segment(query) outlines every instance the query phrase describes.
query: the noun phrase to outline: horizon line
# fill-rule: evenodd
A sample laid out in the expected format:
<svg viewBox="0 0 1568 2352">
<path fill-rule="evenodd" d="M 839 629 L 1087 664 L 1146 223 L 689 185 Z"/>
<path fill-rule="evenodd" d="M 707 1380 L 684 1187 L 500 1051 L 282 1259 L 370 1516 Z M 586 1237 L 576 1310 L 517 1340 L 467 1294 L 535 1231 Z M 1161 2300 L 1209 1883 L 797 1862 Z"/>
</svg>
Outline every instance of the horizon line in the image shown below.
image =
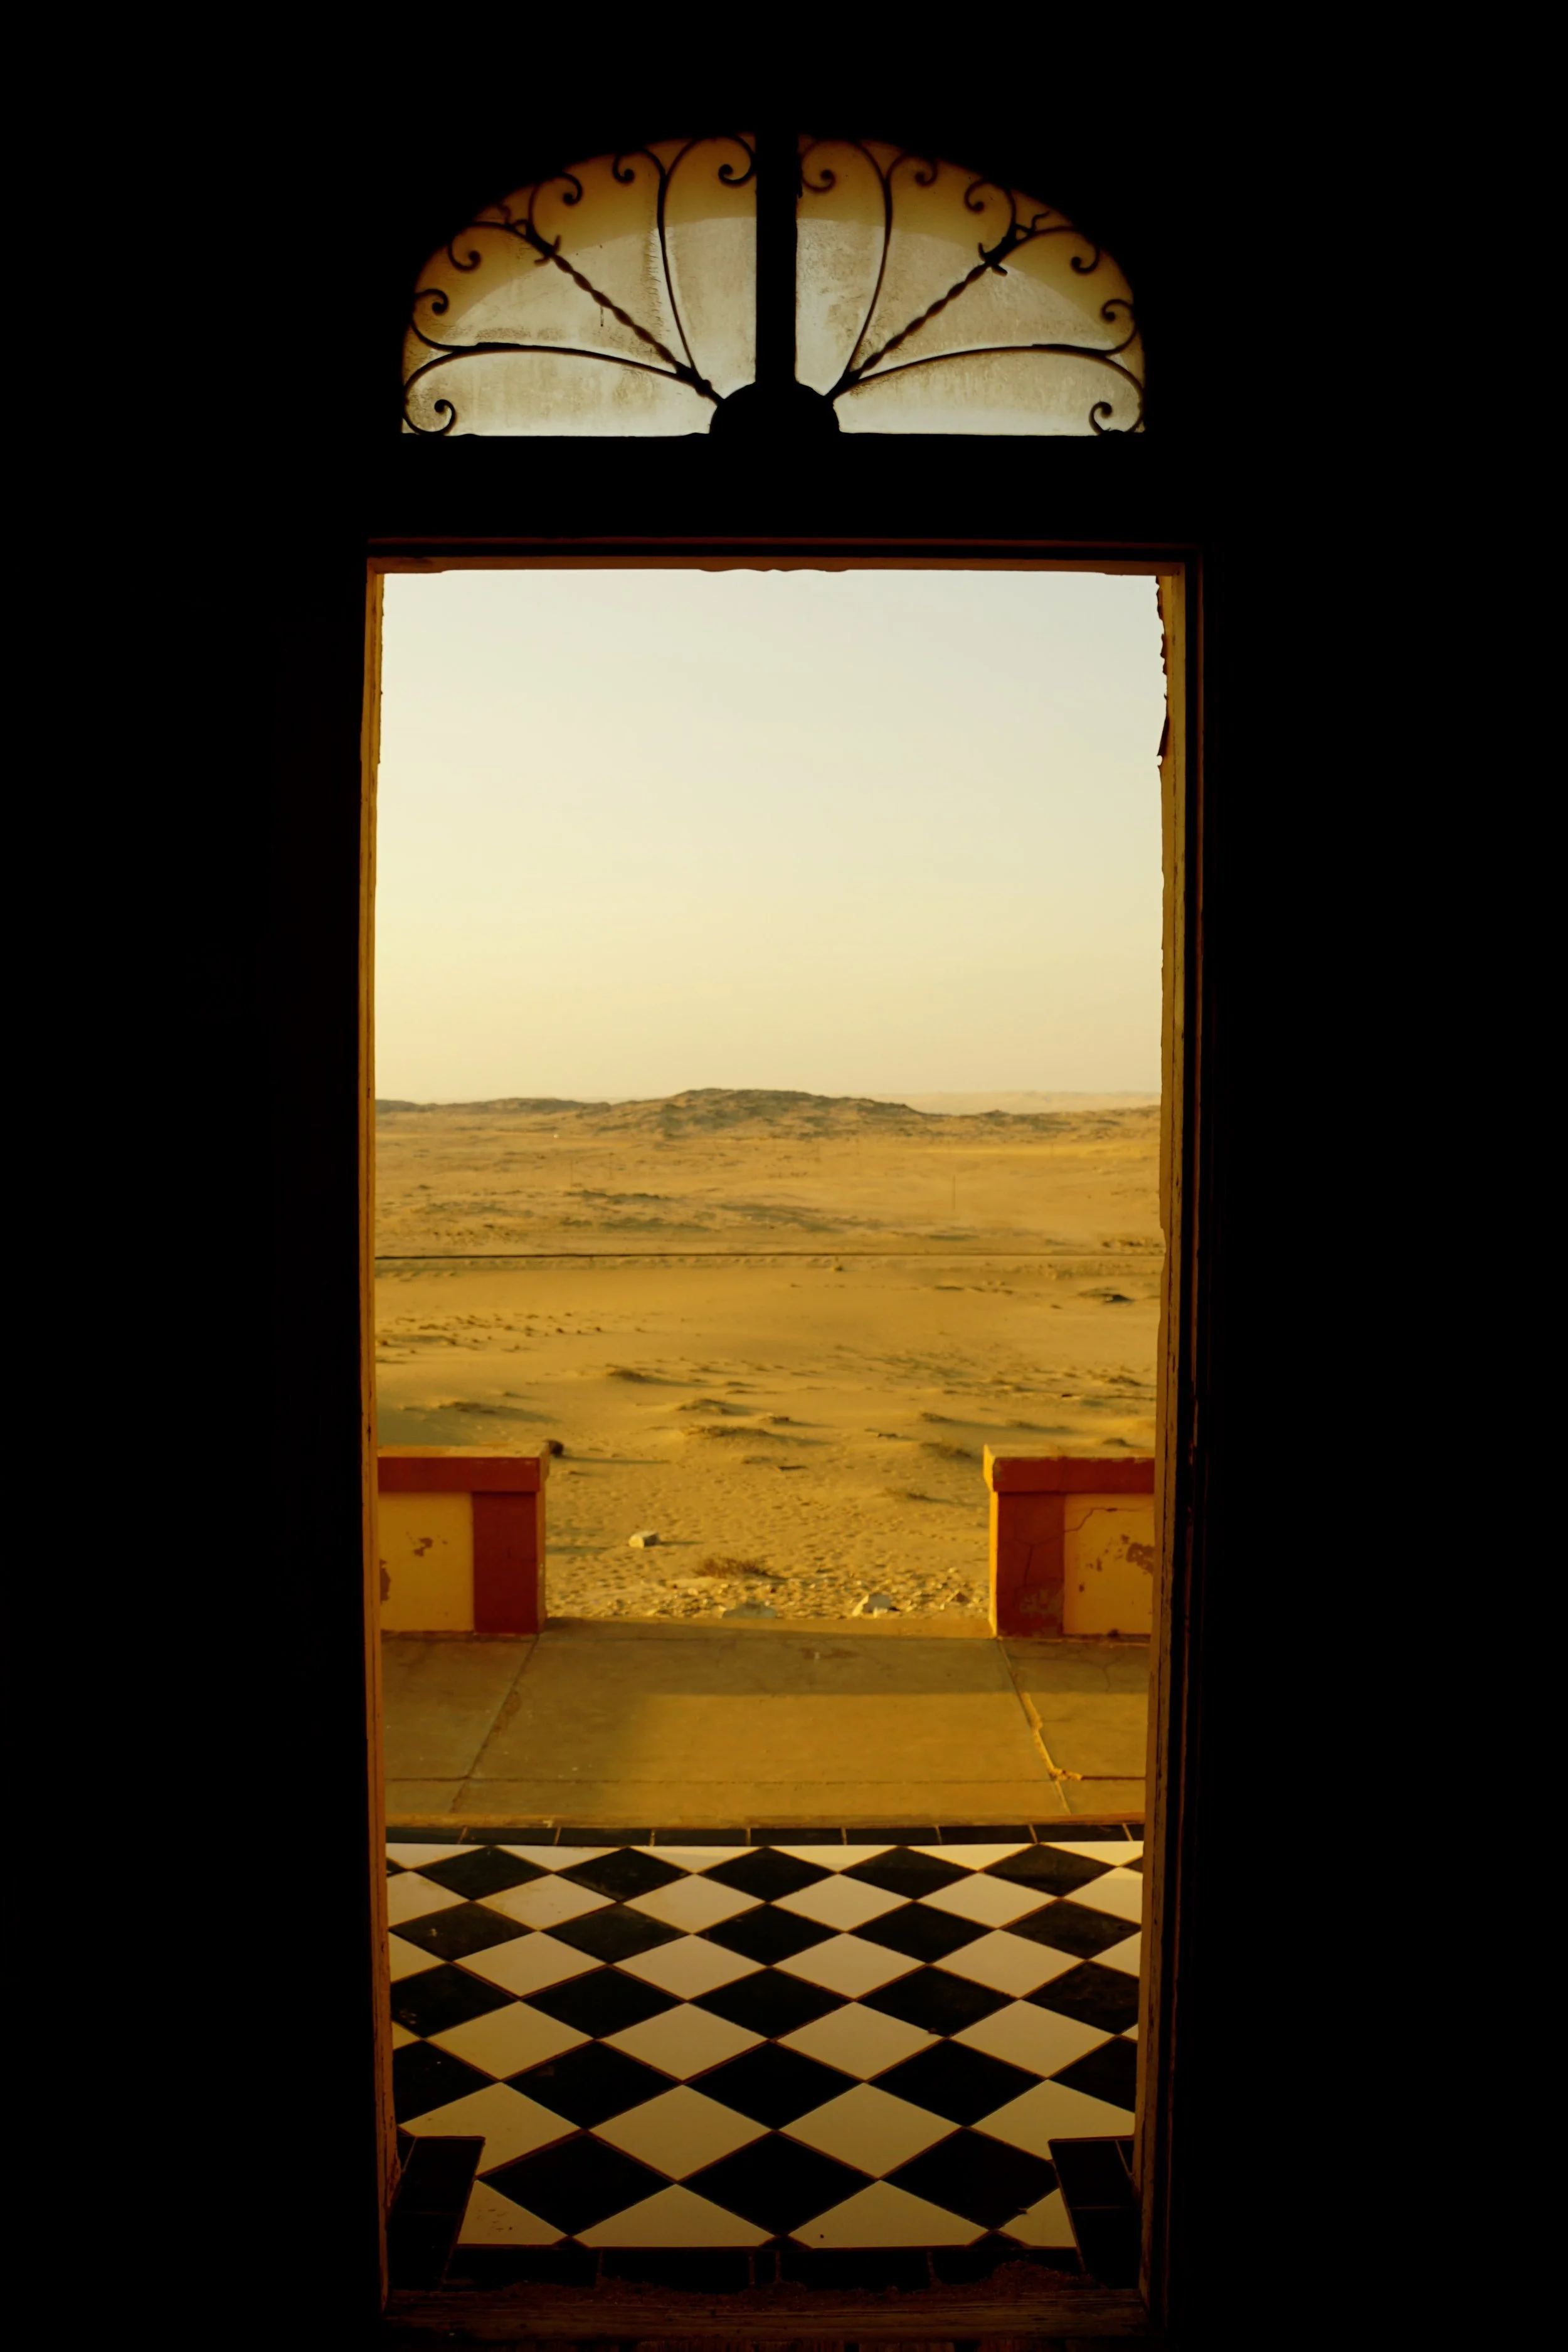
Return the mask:
<svg viewBox="0 0 1568 2352">
<path fill-rule="evenodd" d="M 622 1092 L 574 1095 L 561 1092 L 528 1093 L 520 1089 L 480 1095 L 449 1096 L 375 1095 L 378 1107 L 410 1104 L 419 1108 L 461 1108 L 482 1103 L 524 1102 L 592 1108 L 677 1100 L 696 1096 L 742 1095 L 774 1095 L 826 1102 L 874 1102 L 911 1108 L 916 1097 L 969 1100 L 1000 1096 L 1065 1100 L 1101 1099 L 1109 1097 L 1153 1101 L 1161 1098 L 1162 1088 L 1105 1086 L 1086 1087 L 944 1087 L 921 1086 L 901 1090 L 826 1092 L 816 1088 L 776 1086 L 689 1086 L 655 1093 Z"/>
</svg>

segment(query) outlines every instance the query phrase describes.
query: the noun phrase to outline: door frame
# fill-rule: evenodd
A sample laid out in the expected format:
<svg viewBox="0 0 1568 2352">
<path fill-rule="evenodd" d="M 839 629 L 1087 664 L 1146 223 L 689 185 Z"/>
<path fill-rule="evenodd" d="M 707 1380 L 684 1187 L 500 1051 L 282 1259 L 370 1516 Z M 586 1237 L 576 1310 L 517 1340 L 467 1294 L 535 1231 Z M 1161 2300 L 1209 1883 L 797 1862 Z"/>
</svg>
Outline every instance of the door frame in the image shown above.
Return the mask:
<svg viewBox="0 0 1568 2352">
<path fill-rule="evenodd" d="M 373 2058 L 376 2105 L 379 2263 L 385 2294 L 385 2216 L 398 2175 L 393 2117 L 384 1879 L 379 1864 L 384 1819 L 376 1541 L 374 1314 L 374 892 L 383 580 L 389 573 L 460 569 L 996 569 L 1133 572 L 1157 580 L 1164 636 L 1167 717 L 1161 751 L 1164 971 L 1162 1017 L 1161 1202 L 1165 1246 L 1158 1366 L 1156 1521 L 1159 1567 L 1152 1648 L 1144 1844 L 1149 1890 L 1142 1956 L 1135 2167 L 1142 2200 L 1141 2298 L 1152 2324 L 1169 2315 L 1181 2134 L 1177 1990 L 1188 1921 L 1200 1718 L 1203 1523 L 1200 1507 L 1200 1390 L 1205 1361 L 1205 1257 L 1199 1246 L 1207 1158 L 1200 1102 L 1206 1035 L 1204 951 L 1203 551 L 1196 534 L 1090 537 L 993 528 L 968 537 L 876 528 L 891 491 L 907 514 L 995 504 L 998 445 L 950 440 L 935 448 L 935 485 L 910 463 L 934 445 L 863 445 L 871 454 L 847 502 L 861 530 L 681 530 L 657 527 L 668 519 L 668 486 L 690 462 L 684 445 L 415 444 L 410 466 L 387 466 L 373 504 L 392 522 L 366 548 L 360 698 L 359 1031 L 362 1582 Z M 1028 2315 L 1033 2331 L 1125 2333 L 1129 2298 L 1047 2297 Z M 479 510 L 527 501 L 530 463 L 550 448 L 555 477 L 530 502 L 546 509 L 545 528 L 518 530 L 466 529 Z M 700 505 L 723 511 L 759 504 L 754 474 L 725 453 L 706 471 Z M 1095 490 L 1081 464 L 1106 445 L 1048 444 L 1090 506 L 1116 508 L 1120 482 Z M 421 460 L 458 458 L 454 479 L 429 495 L 431 478 Z M 1135 484 L 1132 509 L 1159 509 L 1156 483 Z M 479 2319 L 486 2297 L 464 2294 L 461 2311 Z M 671 2315 L 682 2336 L 696 2324 L 686 2312 Z M 955 2314 L 952 2326 L 973 2333 L 973 2315 Z M 962 468 L 969 463 L 983 478 L 965 487 Z M 825 2314 L 812 2318 L 816 2333 L 831 2332 Z"/>
</svg>

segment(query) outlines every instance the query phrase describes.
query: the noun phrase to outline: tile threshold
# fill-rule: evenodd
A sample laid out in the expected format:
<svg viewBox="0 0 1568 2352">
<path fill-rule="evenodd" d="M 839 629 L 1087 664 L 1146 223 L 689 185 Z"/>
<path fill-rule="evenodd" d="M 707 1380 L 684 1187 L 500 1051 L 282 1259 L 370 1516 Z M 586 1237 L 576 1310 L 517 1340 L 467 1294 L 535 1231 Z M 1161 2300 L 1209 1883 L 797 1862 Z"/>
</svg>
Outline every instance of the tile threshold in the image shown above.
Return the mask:
<svg viewBox="0 0 1568 2352">
<path fill-rule="evenodd" d="M 652 1825 L 391 1838 L 393 2071 L 403 2177 L 391 2216 L 392 2277 L 401 2290 L 459 2294 L 464 2313 L 494 2293 L 626 2293 L 735 2294 L 988 2293 L 1015 2308 L 1088 2284 L 1055 2161 L 1058 2141 L 1122 2140 L 1134 2126 L 1142 1845 L 1128 1823 L 1083 1831 L 1050 1823 L 844 1824 L 826 1835 L 791 1822 L 712 1826 L 694 1836 Z"/>
<path fill-rule="evenodd" d="M 1141 1811 L 1064 1815 L 1032 1823 L 1010 1825 L 968 1822 L 936 1825 L 910 1822 L 846 1826 L 839 1820 L 799 1822 L 784 1826 L 694 1822 L 664 1825 L 586 1823 L 553 1817 L 400 1814 L 384 1832 L 388 1842 L 411 1843 L 578 1844 L 657 1845 L 852 1843 L 919 1844 L 1016 1841 L 1046 1844 L 1122 1833 L 1141 1839 L 1145 1817 Z"/>
</svg>

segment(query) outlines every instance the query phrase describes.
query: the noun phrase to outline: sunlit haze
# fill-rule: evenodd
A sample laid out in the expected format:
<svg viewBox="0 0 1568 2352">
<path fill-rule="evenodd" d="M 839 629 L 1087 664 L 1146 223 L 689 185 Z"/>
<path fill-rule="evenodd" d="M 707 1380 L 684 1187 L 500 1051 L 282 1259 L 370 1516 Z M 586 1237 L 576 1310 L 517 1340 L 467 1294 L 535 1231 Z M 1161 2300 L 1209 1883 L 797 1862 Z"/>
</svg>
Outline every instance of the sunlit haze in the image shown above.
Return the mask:
<svg viewBox="0 0 1568 2352">
<path fill-rule="evenodd" d="M 970 572 L 781 572 L 593 570 L 394 575 L 386 584 L 377 862 L 377 1095 L 427 1102 L 514 1096 L 656 1097 L 694 1087 L 801 1088 L 826 1094 L 1159 1087 L 1161 877 L 1158 753 L 1164 703 L 1154 582 L 1142 577 Z"/>
</svg>

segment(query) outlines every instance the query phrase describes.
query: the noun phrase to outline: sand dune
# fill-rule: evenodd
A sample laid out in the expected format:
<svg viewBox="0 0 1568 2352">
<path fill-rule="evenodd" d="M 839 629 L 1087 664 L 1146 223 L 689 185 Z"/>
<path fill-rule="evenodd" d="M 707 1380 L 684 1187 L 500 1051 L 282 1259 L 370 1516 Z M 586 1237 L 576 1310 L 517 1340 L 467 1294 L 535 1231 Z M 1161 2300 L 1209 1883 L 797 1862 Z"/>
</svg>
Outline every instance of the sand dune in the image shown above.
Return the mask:
<svg viewBox="0 0 1568 2352">
<path fill-rule="evenodd" d="M 709 1616 L 759 1604 L 784 1615 L 841 1616 L 874 1590 L 910 1610 L 978 1610 L 984 1603 L 988 1508 L 979 1462 L 985 1443 L 1030 1451 L 1145 1450 L 1151 1444 L 1161 1243 L 1155 1195 L 1158 1106 L 1143 1103 L 945 1116 L 875 1099 L 703 1088 L 655 1103 L 574 1104 L 555 1100 L 378 1108 L 378 1381 L 384 1441 L 564 1446 L 549 1485 L 549 1606 L 558 1614 Z"/>
</svg>

